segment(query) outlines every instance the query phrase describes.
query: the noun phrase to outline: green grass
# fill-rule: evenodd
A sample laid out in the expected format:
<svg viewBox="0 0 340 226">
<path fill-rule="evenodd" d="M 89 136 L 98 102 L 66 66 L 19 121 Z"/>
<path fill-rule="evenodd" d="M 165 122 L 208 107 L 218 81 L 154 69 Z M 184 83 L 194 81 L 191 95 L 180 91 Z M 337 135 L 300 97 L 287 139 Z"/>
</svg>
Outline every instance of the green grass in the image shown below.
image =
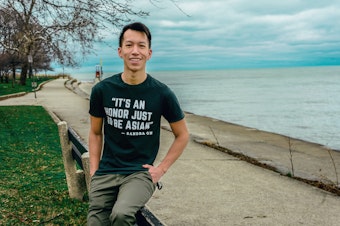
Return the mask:
<svg viewBox="0 0 340 226">
<path fill-rule="evenodd" d="M 17 80 L 14 82 L 13 83 L 11 78 L 8 83 L 3 82 L 2 84 L 0 81 L 0 96 L 2 95 L 6 95 L 15 93 L 24 92 L 32 92 L 33 90 L 32 85 L 32 81 L 33 81 L 37 83 L 37 85 L 48 80 L 56 78 L 56 76 L 37 76 L 36 78 L 32 79 L 27 78 L 25 87 L 19 84 L 19 80 Z"/>
<path fill-rule="evenodd" d="M 0 187 L 0 225 L 85 225 L 88 205 L 87 202 L 83 202 L 75 200 L 69 198 L 62 159 L 62 156 L 57 126 L 43 107 L 37 106 L 4 106 L 0 108 L 1 121 L 0 126 L 0 170 L 1 174 Z"/>
</svg>

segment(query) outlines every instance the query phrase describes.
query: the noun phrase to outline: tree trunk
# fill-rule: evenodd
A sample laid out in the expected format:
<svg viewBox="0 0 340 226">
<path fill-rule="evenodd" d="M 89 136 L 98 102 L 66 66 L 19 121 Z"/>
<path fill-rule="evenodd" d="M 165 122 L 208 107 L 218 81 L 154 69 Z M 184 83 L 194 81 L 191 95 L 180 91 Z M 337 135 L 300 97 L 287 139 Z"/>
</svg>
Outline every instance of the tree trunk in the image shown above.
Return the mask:
<svg viewBox="0 0 340 226">
<path fill-rule="evenodd" d="M 13 75 L 12 73 L 13 77 L 12 75 L 14 82 L 16 79 L 16 66 L 14 65 L 13 64 L 12 69 Z"/>
<path fill-rule="evenodd" d="M 12 69 L 12 88 L 14 88 L 14 85 L 16 81 L 16 68 L 13 64 Z"/>
<path fill-rule="evenodd" d="M 27 73 L 28 66 L 27 64 L 23 64 L 22 67 L 20 79 L 20 85 L 24 85 L 22 86 L 26 85 Z"/>
</svg>

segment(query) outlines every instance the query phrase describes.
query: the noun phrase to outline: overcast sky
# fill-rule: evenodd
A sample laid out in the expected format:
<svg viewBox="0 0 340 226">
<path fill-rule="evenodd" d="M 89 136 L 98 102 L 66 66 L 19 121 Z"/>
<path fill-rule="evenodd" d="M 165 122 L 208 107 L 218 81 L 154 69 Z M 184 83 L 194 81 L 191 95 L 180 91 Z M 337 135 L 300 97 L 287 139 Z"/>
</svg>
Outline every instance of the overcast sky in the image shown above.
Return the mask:
<svg viewBox="0 0 340 226">
<path fill-rule="evenodd" d="M 217 69 L 232 68 L 249 68 L 301 66 L 340 65 L 340 0 L 287 0 L 283 1 L 263 0 L 174 0 L 184 13 L 168 0 L 159 0 L 162 4 L 158 3 L 158 7 L 150 4 L 148 0 L 139 0 L 140 8 L 150 12 L 150 17 L 143 19 L 137 17 L 135 21 L 140 21 L 149 26 L 153 36 L 152 48 L 154 57 L 148 62 L 148 71 L 171 70 Z M 90 55 L 77 71 L 85 72 L 94 70 L 94 66 L 102 60 L 104 71 L 109 72 L 122 70 L 122 60 L 117 57 L 118 35 L 110 32 L 107 36 L 107 40 L 112 47 L 97 45 L 96 50 L 97 55 Z"/>
</svg>

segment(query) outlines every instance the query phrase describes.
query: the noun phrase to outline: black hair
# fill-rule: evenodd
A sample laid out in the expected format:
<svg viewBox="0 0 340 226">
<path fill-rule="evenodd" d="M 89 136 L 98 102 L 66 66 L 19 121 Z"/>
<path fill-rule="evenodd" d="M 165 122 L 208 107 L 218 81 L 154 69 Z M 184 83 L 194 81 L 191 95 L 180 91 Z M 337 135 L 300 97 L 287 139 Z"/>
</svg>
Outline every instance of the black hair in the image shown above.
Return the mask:
<svg viewBox="0 0 340 226">
<path fill-rule="evenodd" d="M 148 39 L 149 43 L 149 48 L 151 48 L 151 33 L 148 27 L 142 23 L 140 22 L 136 22 L 129 24 L 123 27 L 123 28 L 120 34 L 119 39 L 119 47 L 122 47 L 123 37 L 125 32 L 130 29 L 136 31 L 137 31 L 145 33 Z"/>
</svg>

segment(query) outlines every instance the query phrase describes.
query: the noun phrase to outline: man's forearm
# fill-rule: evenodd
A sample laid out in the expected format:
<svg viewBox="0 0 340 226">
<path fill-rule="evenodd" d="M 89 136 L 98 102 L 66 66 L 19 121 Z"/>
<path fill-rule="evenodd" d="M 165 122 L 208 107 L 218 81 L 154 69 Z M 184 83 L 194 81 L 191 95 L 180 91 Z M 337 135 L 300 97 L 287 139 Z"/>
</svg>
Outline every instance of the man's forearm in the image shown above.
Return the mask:
<svg viewBox="0 0 340 226">
<path fill-rule="evenodd" d="M 188 142 L 188 136 L 187 134 L 183 134 L 183 136 L 180 136 L 176 137 L 174 141 L 170 147 L 166 155 L 159 165 L 158 166 L 165 174 L 167 171 L 176 160 L 180 157 L 184 150 Z"/>
<path fill-rule="evenodd" d="M 186 124 L 185 119 L 183 119 L 177 122 L 171 123 L 170 124 L 171 128 L 175 138 L 166 155 L 157 168 L 160 168 L 165 174 L 170 167 L 179 157 L 183 152 L 189 140 L 189 133 Z"/>
<path fill-rule="evenodd" d="M 166 155 L 159 165 L 156 167 L 147 164 L 143 165 L 144 168 L 148 168 L 149 172 L 151 175 L 154 183 L 158 182 L 160 179 L 180 156 L 183 152 L 188 142 L 189 138 L 189 134 L 184 120 L 171 124 L 171 127 L 173 132 L 175 136 L 175 138 Z"/>
<path fill-rule="evenodd" d="M 92 177 L 99 167 L 99 163 L 101 158 L 102 146 L 103 142 L 102 139 L 102 135 L 90 135 L 89 138 L 89 151 L 90 169 L 90 174 Z"/>
</svg>

